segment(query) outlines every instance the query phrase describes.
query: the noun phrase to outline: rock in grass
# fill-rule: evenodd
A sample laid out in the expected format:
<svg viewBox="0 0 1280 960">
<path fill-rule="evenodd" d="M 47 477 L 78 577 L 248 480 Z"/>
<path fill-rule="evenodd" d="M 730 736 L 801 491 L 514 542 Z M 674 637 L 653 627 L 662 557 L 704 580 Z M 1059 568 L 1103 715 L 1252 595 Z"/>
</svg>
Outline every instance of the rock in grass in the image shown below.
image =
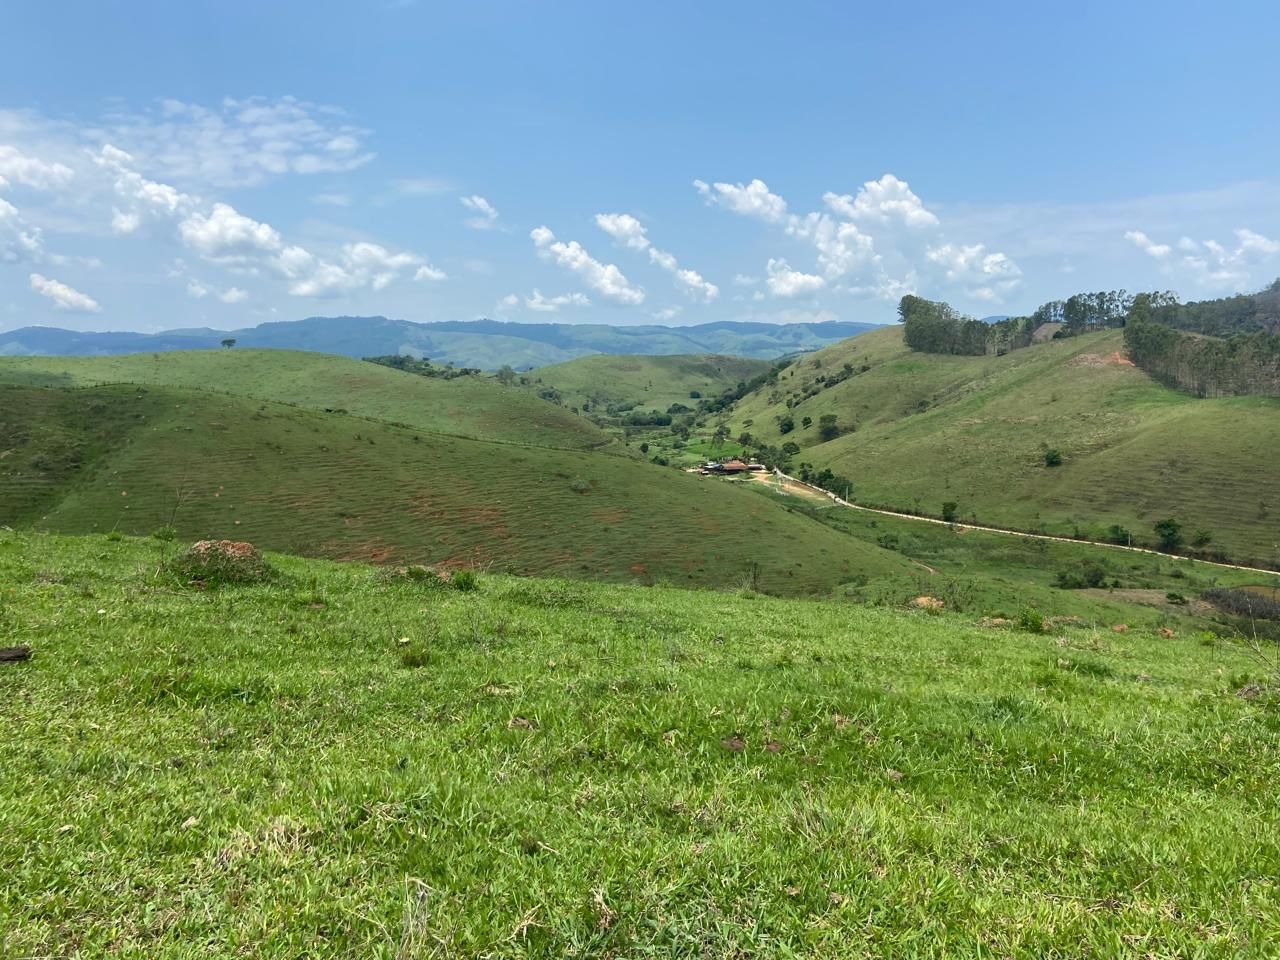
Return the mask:
<svg viewBox="0 0 1280 960">
<path fill-rule="evenodd" d="M 24 645 L 0 648 L 0 662 L 17 662 L 30 659 L 31 655 L 31 647 Z"/>
</svg>

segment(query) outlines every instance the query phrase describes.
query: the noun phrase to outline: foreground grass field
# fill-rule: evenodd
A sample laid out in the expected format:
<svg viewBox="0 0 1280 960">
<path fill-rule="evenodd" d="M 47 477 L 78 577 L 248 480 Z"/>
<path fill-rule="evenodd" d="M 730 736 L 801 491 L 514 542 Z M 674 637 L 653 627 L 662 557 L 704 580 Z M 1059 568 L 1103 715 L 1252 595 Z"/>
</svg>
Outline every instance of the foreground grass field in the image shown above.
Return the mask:
<svg viewBox="0 0 1280 960">
<path fill-rule="evenodd" d="M 209 350 L 88 357 L 0 357 L 0 383 L 48 387 L 73 387 L 127 383 L 201 389 L 323 410 L 334 409 L 438 434 L 571 449 L 590 449 L 610 446 L 611 438 L 593 424 L 570 411 L 519 390 L 506 388 L 488 377 L 426 378 L 346 357 L 294 351 L 238 348 L 230 350 Z"/>
<path fill-rule="evenodd" d="M 1280 510 L 1280 400 L 1254 397 L 1198 399 L 1163 387 L 1125 361 L 1119 330 L 1047 343 L 998 357 L 953 357 L 913 353 L 904 347 L 898 327 L 867 333 L 797 361 L 771 385 L 743 399 L 729 420 L 733 437 L 745 429 L 771 445 L 793 440 L 803 448 L 796 458 L 852 479 L 857 501 L 940 514 L 943 502 L 957 502 L 960 518 L 1071 536 L 1077 531 L 1100 540 L 1113 523 L 1129 528 L 1137 541 L 1153 542 L 1152 523 L 1170 516 L 1182 521 L 1189 539 L 1200 528 L 1212 534 L 1212 543 L 1240 561 L 1280 565 L 1276 518 Z M 857 429 L 824 444 L 818 435 L 822 415 L 835 415 L 842 429 Z M 1059 450 L 1063 464 L 1050 468 L 1044 463 L 1048 449 Z M 824 388 L 816 378 L 842 377 L 846 363 L 854 373 Z M 791 416 L 796 428 L 783 435 L 778 420 Z"/>
<path fill-rule="evenodd" d="M 1280 836 L 1274 830 L 1280 716 L 1270 695 L 1238 696 L 1261 678 L 1249 652 L 1222 641 L 1071 630 L 1051 637 L 976 629 L 967 621 L 834 604 L 485 576 L 474 593 L 378 581 L 370 568 L 272 557 L 282 576 L 273 584 L 196 592 L 159 571 L 176 545 L 99 537 L 63 538 L 0 532 L 0 642 L 31 644 L 31 661 L 0 666 L 0 955 L 74 957 L 499 957 L 1270 956 L 1280 932 Z"/>
</svg>

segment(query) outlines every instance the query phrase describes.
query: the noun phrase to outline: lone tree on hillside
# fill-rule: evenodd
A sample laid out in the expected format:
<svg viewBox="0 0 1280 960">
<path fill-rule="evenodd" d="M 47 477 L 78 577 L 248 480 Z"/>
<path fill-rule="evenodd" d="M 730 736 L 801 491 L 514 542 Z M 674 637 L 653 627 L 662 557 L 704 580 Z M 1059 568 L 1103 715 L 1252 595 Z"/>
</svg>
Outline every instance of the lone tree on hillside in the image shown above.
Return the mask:
<svg viewBox="0 0 1280 960">
<path fill-rule="evenodd" d="M 958 517 L 958 503 L 954 501 L 947 501 L 942 504 L 942 519 L 948 523 L 953 523 L 957 521 Z"/>
<path fill-rule="evenodd" d="M 227 338 L 221 340 L 221 346 L 228 349 L 233 348 L 236 344 L 236 338 Z"/>
<path fill-rule="evenodd" d="M 1046 467 L 1056 467 L 1061 465 L 1063 461 L 1062 453 L 1054 447 L 1044 452 L 1044 462 Z"/>
<path fill-rule="evenodd" d="M 1175 551 L 1183 545 L 1183 537 L 1181 524 L 1175 518 L 1167 518 L 1157 522 L 1152 526 L 1158 538 L 1161 548 L 1168 551 Z"/>
<path fill-rule="evenodd" d="M 836 414 L 822 414 L 819 420 L 819 435 L 822 442 L 826 442 L 838 438 L 841 432 Z"/>
</svg>

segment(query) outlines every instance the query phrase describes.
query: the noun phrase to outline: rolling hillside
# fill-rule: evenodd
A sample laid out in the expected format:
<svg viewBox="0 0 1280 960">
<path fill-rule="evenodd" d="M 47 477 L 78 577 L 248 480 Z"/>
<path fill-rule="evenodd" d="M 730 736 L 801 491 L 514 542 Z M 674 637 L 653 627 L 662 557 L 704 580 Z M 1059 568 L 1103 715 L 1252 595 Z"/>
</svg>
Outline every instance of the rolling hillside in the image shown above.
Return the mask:
<svg viewBox="0 0 1280 960">
<path fill-rule="evenodd" d="M 911 561 L 784 510 L 751 491 L 730 489 L 711 480 L 608 455 L 450 437 L 251 399 L 172 388 L 117 385 L 69 390 L 0 385 L 0 523 L 54 531 L 146 534 L 171 523 L 181 537 L 229 537 L 304 555 L 394 563 L 439 563 L 518 573 L 651 583 L 662 580 L 698 586 L 737 587 L 756 570 L 759 589 L 784 594 L 827 593 L 839 585 L 908 573 Z"/>
<path fill-rule="evenodd" d="M 690 396 L 694 391 L 704 397 L 712 397 L 771 368 L 770 361 L 717 355 L 631 356 L 595 355 L 532 370 L 527 375 L 536 388 L 551 387 L 560 392 L 566 405 L 581 408 L 586 402 L 596 409 L 612 403 L 635 403 L 638 409 L 666 410 L 671 404 L 682 403 L 691 407 L 697 404 Z"/>
<path fill-rule="evenodd" d="M 1280 564 L 1280 401 L 1263 398 L 1195 399 L 1161 386 L 1126 361 L 1119 330 L 1046 343 L 998 357 L 954 357 L 914 353 L 902 346 L 900 329 L 886 327 L 804 358 L 738 405 L 731 418 L 733 434 L 744 429 L 770 445 L 794 440 L 803 450 L 793 459 L 828 468 L 853 480 L 855 500 L 939 514 L 943 501 L 956 501 L 960 518 L 1100 538 L 1112 523 L 1131 529 L 1136 538 L 1152 540 L 1152 523 L 1168 516 L 1182 521 L 1189 537 L 1199 528 L 1211 533 L 1212 544 L 1239 558 Z M 817 436 L 822 415 L 835 415 L 844 435 L 825 443 Z M 1062 466 L 1046 467 L 1044 453 L 1049 449 L 1061 451 Z M 789 415 L 796 427 L 784 436 L 778 422 Z M 831 387 L 816 382 L 819 376 L 840 381 Z"/>
<path fill-rule="evenodd" d="M 178 329 L 156 334 L 79 332 L 40 327 L 28 327 L 0 333 L 0 355 L 94 355 L 218 347 L 222 338 L 235 338 L 241 347 L 301 350 L 357 357 L 405 354 L 428 358 L 436 362 L 495 370 L 506 364 L 521 370 L 597 353 L 657 355 L 710 353 L 768 359 L 803 350 L 814 350 L 875 327 L 871 324 L 836 321 L 817 323 L 779 324 L 738 321 L 725 321 L 688 326 L 522 323 L 487 320 L 422 323 L 379 317 L 313 317 L 297 321 L 272 322 L 238 330 Z"/>
<path fill-rule="evenodd" d="M 247 350 L 238 348 L 96 357 L 44 357 L 0 358 L 0 382 L 40 386 L 82 386 L 107 383 L 153 384 L 224 392 L 318 409 L 341 409 L 354 415 L 388 421 L 435 433 L 574 449 L 600 448 L 611 444 L 611 438 L 589 422 L 556 405 L 480 377 L 426 378 L 339 356 L 283 350 Z"/>
</svg>

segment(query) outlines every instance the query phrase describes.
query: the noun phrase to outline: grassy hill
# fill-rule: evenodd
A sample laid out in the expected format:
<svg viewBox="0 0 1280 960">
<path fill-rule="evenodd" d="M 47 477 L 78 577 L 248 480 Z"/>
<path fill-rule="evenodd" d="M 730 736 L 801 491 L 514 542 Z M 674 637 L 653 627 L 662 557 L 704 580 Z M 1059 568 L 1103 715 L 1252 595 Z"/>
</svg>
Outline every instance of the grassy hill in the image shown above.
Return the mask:
<svg viewBox="0 0 1280 960">
<path fill-rule="evenodd" d="M 717 355 L 633 356 L 595 355 L 530 371 L 528 376 L 535 388 L 552 387 L 560 392 L 566 405 L 581 408 L 585 404 L 601 409 L 610 404 L 635 403 L 639 409 L 664 411 L 673 404 L 697 405 L 690 395 L 693 391 L 704 397 L 712 397 L 770 369 L 770 361 Z"/>
<path fill-rule="evenodd" d="M 252 399 L 171 388 L 115 385 L 74 390 L 0 386 L 0 522 L 66 532 L 109 531 L 146 534 L 172 522 L 182 536 L 244 538 L 271 549 L 332 558 L 463 565 L 518 573 L 723 587 L 740 585 L 756 565 L 760 589 L 783 594 L 825 593 L 840 585 L 909 571 L 909 560 L 781 509 L 749 491 L 726 489 L 714 481 L 604 454 L 488 442 L 441 435 Z M 371 375 L 389 373 L 367 363 Z"/>
<path fill-rule="evenodd" d="M 583 449 L 607 446 L 612 439 L 591 423 L 554 404 L 502 386 L 489 378 L 463 377 L 448 380 L 421 377 L 340 356 L 295 351 L 231 349 L 89 357 L 40 357 L 0 358 L 0 382 L 42 386 L 81 386 L 106 383 L 154 384 L 216 391 L 294 404 L 315 409 L 342 409 L 355 415 L 404 424 L 416 430 L 528 444 Z"/>
<path fill-rule="evenodd" d="M 1264 398 L 1196 399 L 1163 387 L 1125 361 L 1121 332 L 1112 331 L 1042 344 L 998 357 L 954 357 L 914 353 L 903 347 L 899 330 L 886 327 L 798 360 L 777 381 L 741 401 L 730 420 L 734 436 L 744 428 L 767 443 L 797 442 L 803 450 L 796 458 L 853 479 L 856 500 L 939 514 L 944 501 L 956 501 L 961 518 L 1071 535 L 1076 531 L 1099 538 L 1112 523 L 1131 528 L 1136 538 L 1151 540 L 1155 520 L 1177 517 L 1188 531 L 1209 530 L 1215 544 L 1236 557 L 1280 564 L 1276 524 L 1280 503 L 1280 401 Z M 835 414 L 841 427 L 857 429 L 825 444 L 817 435 L 822 415 Z M 1062 466 L 1046 467 L 1044 454 L 1049 447 L 1061 451 Z M 777 422 L 789 414 L 796 428 L 784 437 Z M 833 387 L 817 383 L 819 376 L 839 380 Z"/>
<path fill-rule="evenodd" d="M 274 556 L 275 583 L 196 592 L 160 571 L 177 544 L 0 533 L 0 643 L 31 645 L 30 662 L 0 665 L 0 955 L 121 955 L 176 960 L 208 951 L 259 957 L 503 957 L 1266 956 L 1280 926 L 1280 843 L 1271 823 L 1280 768 L 1280 713 L 1255 658 L 1229 642 L 1070 628 L 1049 637 L 981 629 L 964 619 L 801 601 L 485 576 L 471 594 L 380 582 L 372 569 Z"/>
</svg>

